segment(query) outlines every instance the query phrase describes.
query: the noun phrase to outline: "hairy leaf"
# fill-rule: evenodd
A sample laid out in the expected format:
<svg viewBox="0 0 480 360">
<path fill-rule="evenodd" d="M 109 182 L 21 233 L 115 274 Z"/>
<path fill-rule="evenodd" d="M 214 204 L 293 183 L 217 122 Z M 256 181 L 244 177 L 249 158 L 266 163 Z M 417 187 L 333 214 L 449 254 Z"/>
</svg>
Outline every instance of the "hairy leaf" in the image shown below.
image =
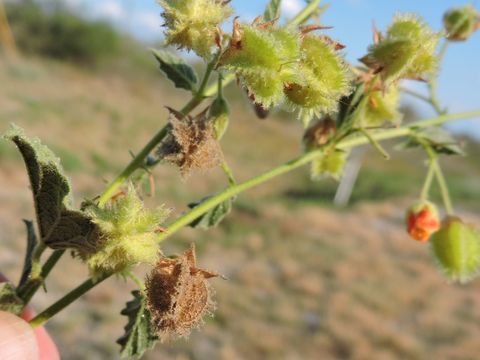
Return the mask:
<svg viewBox="0 0 480 360">
<path fill-rule="evenodd" d="M 0 284 L 0 311 L 4 311 L 12 313 L 19 315 L 22 311 L 24 304 L 22 300 L 18 297 L 17 297 L 15 289 L 10 283 L 6 282 Z"/>
<path fill-rule="evenodd" d="M 30 275 L 31 271 L 32 264 L 31 263 L 34 250 L 38 242 L 35 232 L 34 225 L 32 221 L 23 219 L 27 230 L 27 244 L 24 262 L 22 273 L 18 286 L 20 288 L 26 283 Z"/>
<path fill-rule="evenodd" d="M 217 205 L 190 223 L 190 227 L 197 228 L 208 229 L 212 227 L 216 227 L 230 212 L 232 208 L 233 199 L 228 199 Z M 211 198 L 211 195 L 196 202 L 188 204 L 189 208 L 194 208 Z"/>
<path fill-rule="evenodd" d="M 167 77 L 170 80 L 174 83 L 175 87 L 184 89 L 193 92 L 196 90 L 196 85 L 198 81 L 197 76 L 194 69 L 187 64 L 180 58 L 176 57 L 176 56 L 165 51 L 152 49 L 153 54 L 158 62 L 160 69 Z"/>
<path fill-rule="evenodd" d="M 400 144 L 400 148 L 413 148 L 421 146 L 423 144 L 430 146 L 437 154 L 456 155 L 466 155 L 458 143 L 449 132 L 440 127 L 430 127 L 432 128 L 427 128 L 416 131 L 414 135 L 409 137 L 404 143 Z"/>
<path fill-rule="evenodd" d="M 28 172 L 32 190 L 40 237 L 46 245 L 54 249 L 76 248 L 83 251 L 94 251 L 98 233 L 96 225 L 82 212 L 71 210 L 71 189 L 68 179 L 64 176 L 60 161 L 53 153 L 36 138 L 30 139 L 26 137 L 23 130 L 17 126 L 13 126 L 4 137 L 15 143 L 22 155 Z"/>
<path fill-rule="evenodd" d="M 135 357 L 140 358 L 145 351 L 153 347 L 158 340 L 158 338 L 151 325 L 151 316 L 145 305 L 145 299 L 141 292 L 137 290 L 131 292 L 134 297 L 133 300 L 126 303 L 126 307 L 120 313 L 128 317 L 128 323 L 124 328 L 125 332 L 123 336 L 118 339 L 117 342 L 121 347 L 121 354 L 122 358 L 130 358 Z"/>
<path fill-rule="evenodd" d="M 282 0 L 270 0 L 270 1 L 265 10 L 263 17 L 266 22 L 271 21 L 280 17 L 281 1 Z"/>
</svg>

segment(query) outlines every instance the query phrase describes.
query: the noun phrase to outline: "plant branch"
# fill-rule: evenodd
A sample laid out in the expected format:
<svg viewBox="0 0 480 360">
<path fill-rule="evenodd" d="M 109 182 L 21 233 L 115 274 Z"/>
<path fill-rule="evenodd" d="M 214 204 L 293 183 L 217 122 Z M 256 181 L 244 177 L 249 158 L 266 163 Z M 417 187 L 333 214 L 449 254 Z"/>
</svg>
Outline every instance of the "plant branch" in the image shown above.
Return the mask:
<svg viewBox="0 0 480 360">
<path fill-rule="evenodd" d="M 52 317 L 66 307 L 95 286 L 112 275 L 110 272 L 109 274 L 105 274 L 98 278 L 94 279 L 92 278 L 88 279 L 76 288 L 71 291 L 59 300 L 30 320 L 29 323 L 33 329 L 42 325 Z"/>
<path fill-rule="evenodd" d="M 321 0 L 312 0 L 308 5 L 286 24 L 287 28 L 289 26 L 297 26 L 302 24 L 309 19 L 312 14 L 316 11 L 319 6 Z"/>
<path fill-rule="evenodd" d="M 435 160 L 430 159 L 429 162 L 428 172 L 423 185 L 420 197 L 421 200 L 424 201 L 428 200 L 431 186 L 434 175 L 435 174 L 434 165 Z"/>
<path fill-rule="evenodd" d="M 252 178 L 242 183 L 235 185 L 229 187 L 222 192 L 204 202 L 181 216 L 169 225 L 166 233 L 159 234 L 158 241 L 160 242 L 172 235 L 215 206 L 224 201 L 240 193 L 265 182 L 277 176 L 284 174 L 312 161 L 323 153 L 324 149 L 322 148 L 307 153 L 286 163 Z M 480 110 L 449 115 L 445 115 L 426 120 L 415 122 L 401 128 L 382 130 L 370 136 L 377 141 L 400 137 L 408 135 L 415 128 L 423 128 L 433 126 L 452 121 L 474 117 L 480 117 Z M 96 280 L 88 279 L 78 287 L 70 292 L 30 321 L 30 323 L 33 327 L 37 327 L 43 324 L 53 316 L 92 288 L 113 274 L 109 273 Z M 337 148 L 341 149 L 345 149 L 365 144 L 370 141 L 364 136 L 355 136 L 352 138 L 347 138 L 338 143 Z"/>
<path fill-rule="evenodd" d="M 169 125 L 167 124 L 154 135 L 154 136 L 144 147 L 131 161 L 127 166 L 107 187 L 98 199 L 98 205 L 101 207 L 105 206 L 108 200 L 117 192 L 120 187 L 130 176 L 133 172 L 144 165 L 144 161 L 147 157 L 164 138 L 168 133 L 169 129 Z M 185 115 L 189 113 L 194 109 L 207 97 L 214 95 L 217 91 L 217 84 L 213 84 L 207 88 L 208 81 L 216 63 L 216 56 L 213 61 L 208 64 L 199 89 L 195 95 L 191 99 L 180 111 Z M 229 74 L 223 79 L 223 86 L 224 86 L 233 80 L 234 76 Z"/>
<path fill-rule="evenodd" d="M 324 153 L 322 148 L 316 150 L 306 153 L 299 157 L 237 185 L 231 186 L 192 209 L 178 218 L 167 227 L 167 231 L 159 235 L 158 241 L 161 242 L 181 229 L 212 208 L 226 200 L 242 192 L 267 181 L 277 176 L 281 175 L 310 162 Z M 406 126 L 394 129 L 381 130 L 370 135 L 375 141 L 379 141 L 408 135 L 412 129 L 428 127 L 442 124 L 448 122 L 473 117 L 480 117 L 480 111 L 474 111 L 448 115 L 443 115 L 430 119 L 412 123 Z M 364 136 L 355 136 L 353 137 L 344 139 L 337 144 L 337 149 L 346 149 L 367 143 L 371 141 Z"/>
<path fill-rule="evenodd" d="M 51 271 L 63 254 L 64 254 L 65 250 L 55 250 L 50 256 L 44 264 L 41 269 L 39 276 L 35 277 L 31 277 L 23 287 L 18 289 L 18 295 L 24 302 L 25 307 L 29 303 L 31 299 L 38 289 L 43 285 L 45 280 Z"/>
</svg>

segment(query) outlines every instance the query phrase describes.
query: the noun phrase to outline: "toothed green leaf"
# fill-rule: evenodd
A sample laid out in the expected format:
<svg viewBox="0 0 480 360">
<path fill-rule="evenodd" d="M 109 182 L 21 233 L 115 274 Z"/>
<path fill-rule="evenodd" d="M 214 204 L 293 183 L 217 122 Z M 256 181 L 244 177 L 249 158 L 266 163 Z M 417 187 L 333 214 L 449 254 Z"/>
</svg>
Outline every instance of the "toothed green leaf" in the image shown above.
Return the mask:
<svg viewBox="0 0 480 360">
<path fill-rule="evenodd" d="M 161 71 L 166 75 L 168 79 L 172 81 L 176 88 L 181 88 L 193 92 L 196 90 L 196 85 L 198 81 L 197 76 L 194 69 L 183 61 L 182 59 L 176 56 L 165 51 L 157 50 L 152 50 L 153 54 L 158 62 Z"/>
<path fill-rule="evenodd" d="M 228 199 L 217 205 L 190 223 L 190 227 L 197 228 L 208 229 L 212 227 L 216 227 L 230 212 L 232 208 L 233 199 Z M 200 200 L 200 201 L 188 204 L 189 208 L 194 208 L 198 206 L 209 199 L 210 197 L 205 198 Z"/>
<path fill-rule="evenodd" d="M 141 292 L 136 290 L 132 292 L 134 299 L 126 303 L 126 307 L 120 313 L 128 317 L 128 322 L 124 328 L 125 333 L 116 341 L 121 347 L 120 353 L 122 358 L 141 358 L 144 352 L 153 347 L 158 340 L 158 338 L 151 325 L 151 316 L 145 305 L 145 299 Z"/>
<path fill-rule="evenodd" d="M 98 235 L 96 227 L 85 214 L 71 209 L 71 190 L 69 182 L 63 173 L 59 158 L 54 155 L 52 151 L 45 146 L 37 138 L 29 139 L 24 133 L 23 129 L 13 126 L 5 135 L 5 138 L 15 143 L 23 157 L 30 180 L 39 230 L 42 241 L 48 246 L 54 249 L 76 248 L 85 251 L 93 251 Z"/>
</svg>

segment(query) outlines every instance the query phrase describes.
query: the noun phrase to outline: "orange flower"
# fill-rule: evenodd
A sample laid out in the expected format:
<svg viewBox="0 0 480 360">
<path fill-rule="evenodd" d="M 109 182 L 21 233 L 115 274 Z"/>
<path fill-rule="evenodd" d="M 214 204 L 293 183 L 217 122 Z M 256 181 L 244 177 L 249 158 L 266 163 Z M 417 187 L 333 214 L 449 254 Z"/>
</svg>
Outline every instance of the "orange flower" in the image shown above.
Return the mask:
<svg viewBox="0 0 480 360">
<path fill-rule="evenodd" d="M 436 206 L 429 202 L 421 202 L 410 207 L 407 212 L 406 219 L 407 231 L 412 238 L 421 242 L 426 242 L 434 232 L 436 232 L 440 227 L 440 223 Z"/>
</svg>

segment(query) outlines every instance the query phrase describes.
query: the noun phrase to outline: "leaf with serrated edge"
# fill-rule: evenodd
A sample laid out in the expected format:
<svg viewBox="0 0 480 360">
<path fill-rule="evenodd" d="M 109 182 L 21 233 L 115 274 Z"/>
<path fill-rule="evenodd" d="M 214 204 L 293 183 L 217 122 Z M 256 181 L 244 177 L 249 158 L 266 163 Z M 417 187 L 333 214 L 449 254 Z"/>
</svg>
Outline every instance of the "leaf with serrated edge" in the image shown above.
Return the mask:
<svg viewBox="0 0 480 360">
<path fill-rule="evenodd" d="M 416 131 L 414 135 L 409 137 L 406 141 L 400 144 L 399 147 L 405 149 L 409 148 L 413 148 L 421 146 L 419 139 L 427 143 L 437 154 L 456 155 L 466 155 L 456 140 L 452 136 L 449 132 L 445 130 L 440 127 L 434 127 Z"/>
<path fill-rule="evenodd" d="M 155 333 L 151 325 L 151 316 L 145 305 L 145 299 L 141 292 L 136 290 L 131 292 L 134 297 L 133 300 L 126 303 L 126 307 L 120 313 L 128 317 L 128 323 L 124 328 L 125 332 L 123 336 L 118 339 L 117 342 L 121 347 L 121 358 L 140 358 L 145 351 L 153 347 L 158 340 L 158 337 Z"/>
<path fill-rule="evenodd" d="M 280 17 L 281 1 L 282 0 L 270 0 L 270 1 L 265 10 L 263 17 L 266 22 L 274 20 Z"/>
<path fill-rule="evenodd" d="M 48 246 L 55 249 L 77 248 L 86 252 L 95 250 L 95 245 L 98 235 L 97 226 L 82 212 L 71 209 L 71 189 L 68 179 L 64 176 L 60 161 L 53 153 L 36 138 L 30 139 L 24 133 L 23 129 L 13 125 L 11 129 L 5 134 L 5 138 L 15 143 L 23 157 L 31 184 L 40 238 Z"/>
<path fill-rule="evenodd" d="M 167 78 L 173 82 L 176 88 L 181 88 L 192 92 L 196 92 L 196 85 L 198 81 L 197 76 L 194 69 L 183 61 L 182 59 L 176 56 L 165 51 L 157 50 L 152 49 L 153 54 L 158 62 L 160 69 L 167 77 Z"/>
<path fill-rule="evenodd" d="M 232 208 L 233 199 L 227 199 L 214 207 L 193 221 L 189 224 L 191 227 L 196 228 L 208 229 L 212 227 L 216 227 L 230 212 Z M 197 202 L 188 204 L 189 208 L 194 208 L 210 198 L 211 196 L 204 198 Z"/>
<path fill-rule="evenodd" d="M 18 297 L 17 297 L 15 289 L 10 283 L 6 282 L 0 284 L 0 311 L 4 311 L 12 313 L 19 315 L 22 312 L 24 305 L 23 301 Z"/>
</svg>

